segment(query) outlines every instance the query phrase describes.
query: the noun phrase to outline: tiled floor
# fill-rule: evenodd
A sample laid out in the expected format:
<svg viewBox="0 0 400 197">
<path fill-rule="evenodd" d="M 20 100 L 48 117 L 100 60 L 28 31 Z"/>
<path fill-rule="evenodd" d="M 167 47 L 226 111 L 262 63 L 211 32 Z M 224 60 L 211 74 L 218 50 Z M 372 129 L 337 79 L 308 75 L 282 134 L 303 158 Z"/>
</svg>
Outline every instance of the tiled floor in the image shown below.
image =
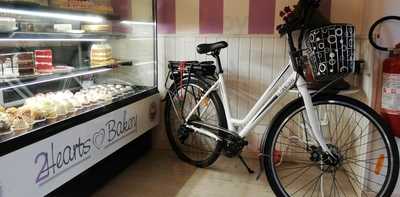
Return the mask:
<svg viewBox="0 0 400 197">
<path fill-rule="evenodd" d="M 250 166 L 257 172 L 251 175 L 247 172 L 238 159 L 230 159 L 222 156 L 211 168 L 205 169 L 198 169 L 179 161 L 172 152 L 156 151 L 152 151 L 127 168 L 124 172 L 117 176 L 92 196 L 95 197 L 176 197 L 210 197 L 214 196 L 223 197 L 232 197 L 255 196 L 259 197 L 268 196 L 275 196 L 269 187 L 264 174 L 258 182 L 255 176 L 259 169 L 258 160 L 248 160 Z"/>
</svg>

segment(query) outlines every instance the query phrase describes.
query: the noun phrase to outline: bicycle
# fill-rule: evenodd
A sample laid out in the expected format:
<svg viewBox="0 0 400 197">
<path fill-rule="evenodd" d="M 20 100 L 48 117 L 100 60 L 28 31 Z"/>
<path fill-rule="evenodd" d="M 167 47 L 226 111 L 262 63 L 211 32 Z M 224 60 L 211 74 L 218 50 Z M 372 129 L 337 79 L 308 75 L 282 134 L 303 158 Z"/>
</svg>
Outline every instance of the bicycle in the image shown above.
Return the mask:
<svg viewBox="0 0 400 197">
<path fill-rule="evenodd" d="M 268 130 L 264 135 L 260 149 L 260 162 L 265 171 L 269 183 L 274 193 L 278 196 L 362 196 L 390 196 L 396 184 L 399 170 L 399 159 L 397 146 L 394 139 L 390 134 L 388 126 L 374 110 L 357 100 L 344 96 L 326 93 L 325 89 L 355 69 L 354 52 L 354 38 L 355 30 L 352 25 L 327 23 L 317 11 L 320 0 L 301 0 L 293 13 L 287 10 L 284 24 L 279 27 L 279 32 L 287 36 L 290 58 L 289 62 L 243 119 L 232 118 L 219 53 L 229 45 L 224 41 L 211 44 L 201 44 L 197 46 L 198 53 L 210 55 L 215 58 L 215 66 L 213 61 L 205 62 L 170 62 L 168 77 L 171 81 L 166 98 L 165 121 L 168 138 L 173 149 L 180 159 L 190 164 L 203 168 L 207 167 L 214 163 L 222 153 L 229 157 L 239 157 L 249 172 L 253 172 L 240 155 L 242 150 L 248 143 L 245 138 L 277 101 L 292 89 L 297 89 L 300 97 L 292 101 L 276 114 Z M 308 89 L 303 73 L 308 60 L 311 65 L 315 80 L 328 82 L 326 86 L 312 94 Z M 293 35 L 295 31 L 300 31 L 298 45 L 296 49 Z M 288 79 L 282 77 L 290 73 Z"/>
</svg>

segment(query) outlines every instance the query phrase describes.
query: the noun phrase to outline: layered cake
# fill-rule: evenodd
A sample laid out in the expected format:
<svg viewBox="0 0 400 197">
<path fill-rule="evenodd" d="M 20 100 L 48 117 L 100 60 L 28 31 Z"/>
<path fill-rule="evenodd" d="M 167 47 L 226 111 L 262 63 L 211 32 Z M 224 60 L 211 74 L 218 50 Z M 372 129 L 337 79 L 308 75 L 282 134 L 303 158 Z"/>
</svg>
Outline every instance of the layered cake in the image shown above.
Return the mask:
<svg viewBox="0 0 400 197">
<path fill-rule="evenodd" d="M 1 54 L 0 57 L 0 75 L 4 77 L 15 77 L 21 75 L 31 75 L 35 74 L 35 68 L 33 58 L 33 53 L 31 52 L 22 52 L 20 53 Z"/>
<path fill-rule="evenodd" d="M 32 52 L 27 52 L 25 53 L 16 53 L 14 57 L 16 59 L 14 63 L 16 63 L 18 70 L 19 75 L 31 75 L 35 74 L 35 70 L 33 54 Z M 11 68 L 13 69 L 12 72 L 15 73 L 15 67 Z"/>
<path fill-rule="evenodd" d="M 14 77 L 19 75 L 18 71 L 17 58 L 14 54 L 1 54 L 0 57 L 0 75 L 3 77 Z"/>
<path fill-rule="evenodd" d="M 52 51 L 48 49 L 49 50 L 35 50 L 35 64 L 36 68 L 39 73 L 49 73 L 53 72 L 54 69 L 53 64 L 53 60 Z"/>
<path fill-rule="evenodd" d="M 68 8 L 77 9 L 88 9 L 95 4 L 92 3 L 94 2 L 92 2 L 88 0 L 68 0 Z"/>
<path fill-rule="evenodd" d="M 112 26 L 107 24 L 100 24 L 94 25 L 90 24 L 92 25 L 83 25 L 82 24 L 81 29 L 86 31 L 87 32 L 111 32 L 112 30 Z"/>
<path fill-rule="evenodd" d="M 51 0 L 50 2 L 53 7 L 65 8 L 67 9 L 80 10 L 89 11 L 101 14 L 112 14 L 114 10 L 113 9 L 110 3 L 109 2 L 111 1 L 102 1 L 94 0 L 96 1 L 90 0 Z"/>
<path fill-rule="evenodd" d="M 108 44 L 93 44 L 91 48 L 90 56 L 91 62 L 91 66 L 94 67 L 102 66 L 112 64 L 114 63 L 114 61 L 112 57 L 112 49 L 110 45 Z"/>
</svg>

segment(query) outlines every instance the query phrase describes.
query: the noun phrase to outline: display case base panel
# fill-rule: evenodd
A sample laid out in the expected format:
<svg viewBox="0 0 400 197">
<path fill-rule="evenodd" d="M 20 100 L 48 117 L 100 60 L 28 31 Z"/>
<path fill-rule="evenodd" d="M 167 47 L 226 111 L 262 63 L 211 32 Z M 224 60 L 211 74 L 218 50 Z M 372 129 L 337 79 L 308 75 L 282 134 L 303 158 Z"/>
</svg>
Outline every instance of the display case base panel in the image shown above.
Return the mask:
<svg viewBox="0 0 400 197">
<path fill-rule="evenodd" d="M 113 104 L 118 108 L 106 113 L 106 110 L 111 110 L 113 106 L 99 108 L 86 114 L 79 115 L 71 120 L 65 120 L 65 123 L 81 120 L 81 123 L 66 129 L 59 130 L 53 130 L 54 134 L 17 150 L 11 152 L 0 157 L 0 196 L 29 196 L 33 197 L 38 196 L 44 196 L 72 179 L 104 159 L 156 126 L 159 122 L 159 113 L 160 98 L 158 94 L 154 94 L 136 102 L 128 104 L 129 100 L 122 100 Z M 60 129 L 64 122 L 60 122 L 55 125 Z M 48 135 L 45 128 L 34 132 L 43 132 Z M 17 138 L 15 142 L 22 143 Z M 89 115 L 95 116 L 92 119 Z"/>
<path fill-rule="evenodd" d="M 78 197 L 89 196 L 93 195 L 96 191 L 106 185 L 108 181 L 112 180 L 116 176 L 121 173 L 128 167 L 133 164 L 136 160 L 141 158 L 144 155 L 151 149 L 152 139 L 152 133 L 153 132 L 149 131 L 125 146 L 105 159 L 62 186 L 54 191 L 48 194 L 47 197 L 72 197 L 70 196 Z"/>
</svg>

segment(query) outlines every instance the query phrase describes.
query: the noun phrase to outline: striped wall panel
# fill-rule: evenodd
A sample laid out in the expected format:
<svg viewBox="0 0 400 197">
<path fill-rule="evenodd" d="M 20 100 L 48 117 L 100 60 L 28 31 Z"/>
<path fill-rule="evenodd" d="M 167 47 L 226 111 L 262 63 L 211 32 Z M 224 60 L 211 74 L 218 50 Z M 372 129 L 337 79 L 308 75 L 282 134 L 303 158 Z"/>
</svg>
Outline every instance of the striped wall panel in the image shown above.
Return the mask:
<svg viewBox="0 0 400 197">
<path fill-rule="evenodd" d="M 157 23 L 158 33 L 163 34 L 171 34 L 176 33 L 176 7 L 175 0 L 157 0 Z"/>
<path fill-rule="evenodd" d="M 250 0 L 249 3 L 250 3 L 249 8 L 249 25 L 248 30 L 249 34 L 273 34 L 275 29 L 274 26 L 274 22 L 275 10 L 276 6 L 275 4 L 275 0 Z"/>
<path fill-rule="evenodd" d="M 280 16 L 277 14 L 286 6 L 292 6 L 296 4 L 298 0 L 209 0 L 158 0 L 158 21 L 159 33 L 163 34 L 186 33 L 213 34 L 274 34 L 276 25 L 282 23 Z M 333 6 L 341 5 L 344 0 L 339 0 L 335 1 L 329 0 L 323 0 L 321 6 L 321 10 L 327 17 L 331 16 L 331 10 Z M 117 1 L 125 1 L 123 0 L 114 0 Z"/>
<path fill-rule="evenodd" d="M 131 1 L 129 0 L 112 0 L 111 3 L 112 6 L 115 12 L 120 14 L 120 17 L 123 19 L 129 19 L 131 16 Z"/>
<path fill-rule="evenodd" d="M 199 32 L 207 34 L 208 33 L 212 34 L 219 33 L 217 34 L 223 33 L 223 16 L 224 0 L 200 0 L 199 9 L 200 10 L 199 15 L 200 13 L 199 20 Z"/>
</svg>

